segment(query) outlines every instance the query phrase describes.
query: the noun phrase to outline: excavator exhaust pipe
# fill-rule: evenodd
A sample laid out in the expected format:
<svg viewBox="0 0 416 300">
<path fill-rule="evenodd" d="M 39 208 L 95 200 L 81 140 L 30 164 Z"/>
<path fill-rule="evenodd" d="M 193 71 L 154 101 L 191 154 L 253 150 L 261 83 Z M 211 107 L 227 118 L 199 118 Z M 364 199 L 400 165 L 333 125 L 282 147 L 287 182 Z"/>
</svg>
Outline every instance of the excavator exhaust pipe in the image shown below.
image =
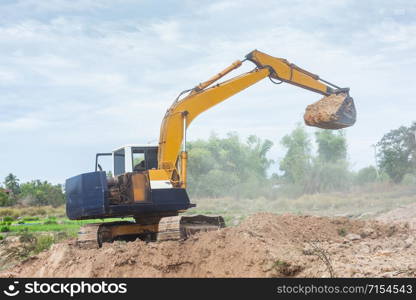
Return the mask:
<svg viewBox="0 0 416 300">
<path fill-rule="evenodd" d="M 349 96 L 348 89 L 342 89 L 337 93 L 329 95 L 312 104 L 307 106 L 304 116 L 305 125 L 328 129 L 342 129 L 353 125 L 356 121 L 356 111 L 353 98 Z"/>
</svg>

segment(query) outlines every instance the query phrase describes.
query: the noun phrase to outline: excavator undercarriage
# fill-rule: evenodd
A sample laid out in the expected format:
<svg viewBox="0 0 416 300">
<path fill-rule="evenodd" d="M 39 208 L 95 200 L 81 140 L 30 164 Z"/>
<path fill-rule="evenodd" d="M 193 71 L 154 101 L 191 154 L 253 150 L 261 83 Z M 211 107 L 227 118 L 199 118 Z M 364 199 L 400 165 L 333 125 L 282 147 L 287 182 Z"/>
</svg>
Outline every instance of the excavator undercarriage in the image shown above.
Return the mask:
<svg viewBox="0 0 416 300">
<path fill-rule="evenodd" d="M 196 233 L 217 230 L 225 226 L 224 219 L 220 216 L 190 215 L 179 215 L 184 209 L 195 206 L 190 203 L 185 190 L 182 194 L 178 194 L 179 189 L 171 188 L 151 189 L 148 171 L 136 171 L 124 173 L 120 175 L 107 177 L 105 174 L 101 174 L 101 180 L 96 180 L 95 189 L 104 190 L 102 197 L 98 198 L 88 209 L 78 213 L 78 217 L 89 216 L 95 211 L 97 218 L 106 217 L 132 217 L 135 221 L 123 221 L 87 224 L 81 227 L 78 235 L 77 244 L 81 247 L 100 247 L 105 243 L 121 240 L 131 241 L 138 239 L 148 241 L 183 240 Z M 76 195 L 82 195 L 88 192 L 82 190 L 83 181 L 74 179 L 78 184 L 73 184 L 82 189 L 77 192 L 72 191 L 72 200 L 77 199 Z M 160 192 L 164 197 L 165 204 L 157 202 Z M 170 204 L 176 202 L 175 210 L 168 210 Z M 155 207 L 161 210 L 158 212 L 154 212 Z M 92 194 L 88 199 L 94 198 Z M 70 202 L 67 207 L 72 207 Z M 100 212 L 98 208 L 104 208 Z"/>
<path fill-rule="evenodd" d="M 105 243 L 112 242 L 116 240 L 121 240 L 132 241 L 138 239 L 151 242 L 157 241 L 176 240 L 185 240 L 190 236 L 198 232 L 205 232 L 218 230 L 225 227 L 224 219 L 220 216 L 190 215 L 174 216 L 164 217 L 152 216 L 145 218 L 139 218 L 136 222 L 128 221 L 86 224 L 80 228 L 78 235 L 77 244 L 81 247 L 100 247 Z"/>
</svg>

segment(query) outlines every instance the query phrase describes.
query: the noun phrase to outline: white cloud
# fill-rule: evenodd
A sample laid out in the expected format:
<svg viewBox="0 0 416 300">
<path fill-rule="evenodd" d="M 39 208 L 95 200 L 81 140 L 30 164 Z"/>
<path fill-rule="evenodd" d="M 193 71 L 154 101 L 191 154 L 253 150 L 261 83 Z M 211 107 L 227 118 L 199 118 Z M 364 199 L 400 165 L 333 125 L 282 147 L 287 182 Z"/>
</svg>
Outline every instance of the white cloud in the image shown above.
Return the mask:
<svg viewBox="0 0 416 300">
<path fill-rule="evenodd" d="M 241 1 L 239 3 L 236 1 L 224 1 L 226 0 L 223 1 L 210 3 L 208 6 L 203 8 L 203 11 L 206 12 L 215 13 L 232 10 L 234 8 L 238 7 L 239 5 L 240 4 L 245 2 Z"/>
<path fill-rule="evenodd" d="M 19 131 L 35 131 L 40 129 L 46 125 L 44 121 L 42 120 L 30 117 L 24 117 L 22 118 L 18 118 L 11 121 L 4 122 L 0 122 L 0 132 L 2 131 L 3 133 Z"/>
<path fill-rule="evenodd" d="M 379 41 L 383 43 L 385 47 L 389 50 L 405 50 L 412 51 L 416 50 L 416 42 L 414 38 L 416 35 L 416 24 L 403 24 L 393 21 L 389 21 L 387 22 L 383 22 L 374 26 L 370 28 L 370 33 Z"/>
<path fill-rule="evenodd" d="M 36 13 L 41 13 L 43 14 L 53 12 L 55 13 L 60 12 L 75 12 L 90 11 L 95 9 L 104 8 L 109 6 L 112 1 L 114 5 L 115 4 L 120 1 L 114 0 L 115 1 L 103 0 L 50 0 L 46 1 L 30 0 L 19 0 L 11 2 L 13 4 L 5 5 L 7 9 L 7 5 L 8 6 L 13 9 L 18 9 L 24 11 L 28 11 Z"/>
<path fill-rule="evenodd" d="M 0 85 L 9 84 L 11 84 L 16 83 L 18 76 L 16 73 L 17 72 L 6 70 L 0 70 Z"/>
<path fill-rule="evenodd" d="M 155 23 L 151 25 L 151 29 L 159 36 L 162 41 L 173 42 L 174 42 L 178 41 L 181 35 L 180 30 L 180 26 L 179 22 L 175 21 L 163 21 L 161 22 Z"/>
</svg>

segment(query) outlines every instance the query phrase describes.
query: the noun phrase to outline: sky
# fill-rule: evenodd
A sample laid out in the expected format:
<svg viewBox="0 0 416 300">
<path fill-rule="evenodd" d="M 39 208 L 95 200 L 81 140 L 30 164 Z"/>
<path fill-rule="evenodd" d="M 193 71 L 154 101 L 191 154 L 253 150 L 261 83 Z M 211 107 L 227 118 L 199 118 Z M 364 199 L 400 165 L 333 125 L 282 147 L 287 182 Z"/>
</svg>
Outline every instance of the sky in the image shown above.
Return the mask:
<svg viewBox="0 0 416 300">
<path fill-rule="evenodd" d="M 374 163 L 374 145 L 387 131 L 415 121 L 416 17 L 416 1 L 295 0 L 264 1 L 221 1 L 61 0 L 0 0 L 0 179 L 12 172 L 23 182 L 35 179 L 47 180 L 54 183 L 64 183 L 66 178 L 94 170 L 95 152 L 107 152 L 126 144 L 157 144 L 162 117 L 180 91 L 190 88 L 214 75 L 237 59 L 241 59 L 254 48 L 272 55 L 284 58 L 342 87 L 350 87 L 357 109 L 357 124 L 346 130 L 349 158 L 353 171 Z M 188 140 L 205 139 L 214 132 L 223 137 L 232 130 L 244 138 L 252 134 L 273 141 L 274 145 L 268 156 L 276 161 L 275 170 L 286 152 L 279 141 L 301 121 L 306 106 L 322 96 L 287 84 L 275 85 L 266 79 L 197 117 L 188 130 Z M 247 62 L 231 76 L 251 70 L 255 65 Z M 308 127 L 311 134 L 316 130 Z"/>
</svg>

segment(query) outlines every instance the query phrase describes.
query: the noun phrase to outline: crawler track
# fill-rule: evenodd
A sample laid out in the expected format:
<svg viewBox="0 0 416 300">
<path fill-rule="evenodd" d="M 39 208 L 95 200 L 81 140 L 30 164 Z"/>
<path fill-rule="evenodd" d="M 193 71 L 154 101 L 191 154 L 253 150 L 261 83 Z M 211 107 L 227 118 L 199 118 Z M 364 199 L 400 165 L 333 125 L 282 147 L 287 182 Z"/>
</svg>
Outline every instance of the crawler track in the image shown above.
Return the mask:
<svg viewBox="0 0 416 300">
<path fill-rule="evenodd" d="M 188 215 L 190 216 L 174 216 L 158 218 L 153 217 L 140 223 L 127 221 L 89 224 L 82 226 L 78 234 L 77 244 L 81 247 L 101 247 L 103 243 L 110 242 L 117 240 L 134 240 L 138 238 L 149 241 L 183 240 L 198 232 L 202 232 L 213 231 L 225 227 L 224 219 L 220 216 Z"/>
</svg>

